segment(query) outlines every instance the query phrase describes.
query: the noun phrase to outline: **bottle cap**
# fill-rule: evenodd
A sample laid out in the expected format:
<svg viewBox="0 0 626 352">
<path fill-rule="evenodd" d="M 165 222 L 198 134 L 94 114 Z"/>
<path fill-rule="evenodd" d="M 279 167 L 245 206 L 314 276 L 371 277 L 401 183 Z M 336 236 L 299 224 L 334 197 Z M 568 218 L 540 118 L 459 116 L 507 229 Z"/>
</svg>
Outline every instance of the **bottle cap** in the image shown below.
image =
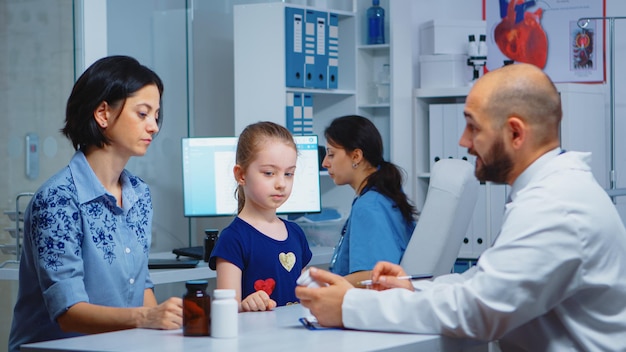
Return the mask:
<svg viewBox="0 0 626 352">
<path fill-rule="evenodd" d="M 206 288 L 208 285 L 208 281 L 206 280 L 190 280 L 186 282 L 186 287 L 189 289 L 206 289 Z"/>
<path fill-rule="evenodd" d="M 374 6 L 379 6 L 380 2 L 379 0 L 373 0 L 372 3 Z"/>
<path fill-rule="evenodd" d="M 206 238 L 211 238 L 216 239 L 218 236 L 219 231 L 216 229 L 206 229 L 204 230 Z"/>
<path fill-rule="evenodd" d="M 235 298 L 235 290 L 233 289 L 215 289 L 213 293 L 214 299 L 218 299 Z"/>
<path fill-rule="evenodd" d="M 307 286 L 313 281 L 309 274 L 309 270 L 308 269 L 301 273 L 301 274 L 296 281 L 297 284 L 301 286 Z"/>
<path fill-rule="evenodd" d="M 301 286 L 312 287 L 314 288 L 319 287 L 319 284 L 311 278 L 309 273 L 309 269 L 308 269 L 301 273 L 301 274 L 296 281 L 297 284 Z"/>
</svg>

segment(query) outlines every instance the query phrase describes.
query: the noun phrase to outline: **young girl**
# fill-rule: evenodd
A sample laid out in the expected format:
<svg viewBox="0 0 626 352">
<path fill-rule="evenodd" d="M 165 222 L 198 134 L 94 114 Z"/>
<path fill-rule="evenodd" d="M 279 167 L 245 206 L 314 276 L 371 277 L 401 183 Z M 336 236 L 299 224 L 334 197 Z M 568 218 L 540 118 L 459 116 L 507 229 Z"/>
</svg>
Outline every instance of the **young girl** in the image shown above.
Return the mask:
<svg viewBox="0 0 626 352">
<path fill-rule="evenodd" d="M 371 271 L 376 263 L 382 260 L 399 263 L 415 227 L 416 209 L 409 201 L 402 189 L 402 171 L 394 164 L 383 159 L 383 145 L 380 133 L 372 122 L 366 118 L 354 115 L 335 118 L 325 130 L 325 135 L 327 142 L 327 153 L 322 164 L 328 171 L 330 176 L 337 185 L 349 185 L 354 189 L 356 196 L 353 202 L 351 212 L 335 250 L 330 266 L 331 272 L 344 276 L 353 284 L 366 279 L 370 279 Z"/>
<path fill-rule="evenodd" d="M 309 262 L 312 256 L 304 233 L 300 227 L 294 223 L 277 217 L 276 211 L 288 198 L 292 189 L 296 167 L 297 149 L 292 136 L 286 128 L 271 122 L 259 122 L 246 127 L 239 137 L 236 154 L 236 164 L 233 170 L 237 184 L 238 214 L 231 224 L 222 231 L 209 260 L 210 267 L 217 270 L 217 288 L 228 288 L 235 289 L 240 311 L 261 311 L 270 310 L 276 307 L 299 302 L 295 294 L 296 281 L 302 270 Z"/>
</svg>

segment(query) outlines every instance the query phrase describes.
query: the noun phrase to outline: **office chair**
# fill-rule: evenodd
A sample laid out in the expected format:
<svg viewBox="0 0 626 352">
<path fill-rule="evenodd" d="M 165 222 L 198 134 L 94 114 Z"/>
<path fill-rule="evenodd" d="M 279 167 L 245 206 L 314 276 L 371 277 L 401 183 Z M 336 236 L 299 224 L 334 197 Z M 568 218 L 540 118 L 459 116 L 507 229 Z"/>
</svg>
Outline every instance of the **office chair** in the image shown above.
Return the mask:
<svg viewBox="0 0 626 352">
<path fill-rule="evenodd" d="M 474 211 L 478 194 L 479 182 L 474 175 L 474 167 L 469 162 L 459 159 L 442 159 L 433 164 L 425 202 L 413 233 L 402 258 L 400 264 L 408 274 L 431 274 L 435 277 L 444 274 L 450 273 L 457 257 Z"/>
</svg>

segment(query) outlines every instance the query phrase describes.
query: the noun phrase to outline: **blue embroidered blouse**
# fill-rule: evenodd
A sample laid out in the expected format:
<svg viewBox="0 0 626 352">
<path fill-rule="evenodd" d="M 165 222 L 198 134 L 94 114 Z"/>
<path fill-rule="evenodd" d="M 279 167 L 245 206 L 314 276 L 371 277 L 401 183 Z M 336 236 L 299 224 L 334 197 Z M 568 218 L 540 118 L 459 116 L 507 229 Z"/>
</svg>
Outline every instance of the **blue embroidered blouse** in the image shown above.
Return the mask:
<svg viewBox="0 0 626 352">
<path fill-rule="evenodd" d="M 94 173 L 82 152 L 77 151 L 67 166 L 43 184 L 32 199 L 25 213 L 23 250 L 19 270 L 19 290 L 9 340 L 9 351 L 17 351 L 20 344 L 74 336 L 78 334 L 63 333 L 56 322 L 57 317 L 78 302 L 88 302 L 94 304 L 115 307 L 135 307 L 143 305 L 144 290 L 154 286 L 150 278 L 147 264 L 151 238 L 151 226 L 153 213 L 150 193 L 146 184 L 139 178 L 124 170 L 120 176 L 123 208 L 117 207 L 115 197 L 107 192 Z"/>
</svg>

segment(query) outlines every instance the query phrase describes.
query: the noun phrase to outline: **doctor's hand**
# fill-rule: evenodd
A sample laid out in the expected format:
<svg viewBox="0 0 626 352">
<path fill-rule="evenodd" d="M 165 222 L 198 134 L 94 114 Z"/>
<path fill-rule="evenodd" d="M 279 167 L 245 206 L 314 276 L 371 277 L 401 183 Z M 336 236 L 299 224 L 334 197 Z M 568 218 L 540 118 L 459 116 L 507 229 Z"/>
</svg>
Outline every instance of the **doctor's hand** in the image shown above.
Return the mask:
<svg viewBox="0 0 626 352">
<path fill-rule="evenodd" d="M 414 289 L 410 280 L 400 280 L 395 277 L 407 275 L 403 268 L 399 265 L 388 262 L 382 261 L 377 263 L 372 271 L 372 280 L 374 283 L 371 288 L 379 291 L 391 288 L 404 288 L 413 291 Z"/>
<path fill-rule="evenodd" d="M 323 285 L 320 287 L 311 288 L 303 286 L 297 286 L 295 290 L 296 295 L 304 307 L 308 308 L 322 326 L 331 327 L 343 327 L 342 314 L 342 305 L 344 296 L 349 289 L 353 289 L 355 287 L 341 276 L 313 267 L 311 267 L 309 273 L 312 279 Z"/>
</svg>

